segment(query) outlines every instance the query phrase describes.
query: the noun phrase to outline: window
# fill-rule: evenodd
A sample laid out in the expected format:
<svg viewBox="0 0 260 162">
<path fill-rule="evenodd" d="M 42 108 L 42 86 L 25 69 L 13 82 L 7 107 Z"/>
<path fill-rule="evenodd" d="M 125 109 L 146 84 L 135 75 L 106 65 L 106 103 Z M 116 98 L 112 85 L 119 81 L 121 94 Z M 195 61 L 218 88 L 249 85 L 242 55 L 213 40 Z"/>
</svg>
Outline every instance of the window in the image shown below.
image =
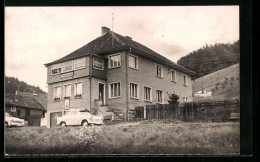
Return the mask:
<svg viewBox="0 0 260 162">
<path fill-rule="evenodd" d="M 82 97 L 82 83 L 75 83 L 75 94 L 74 92 L 75 96 L 76 97 Z"/>
<path fill-rule="evenodd" d="M 111 83 L 109 87 L 109 92 L 110 90 L 109 94 L 110 96 L 109 97 L 111 98 L 120 97 L 120 83 Z"/>
<path fill-rule="evenodd" d="M 21 115 L 21 110 L 17 110 L 17 116 L 20 117 Z"/>
<path fill-rule="evenodd" d="M 157 103 L 163 103 L 163 91 L 157 90 L 156 91 L 156 99 Z"/>
<path fill-rule="evenodd" d="M 55 87 L 54 92 L 54 101 L 60 100 L 61 98 L 61 87 L 59 86 L 60 87 Z"/>
<path fill-rule="evenodd" d="M 116 55 L 109 56 L 109 68 L 114 68 L 122 66 L 121 65 L 121 55 L 120 54 L 116 54 Z"/>
<path fill-rule="evenodd" d="M 163 77 L 163 67 L 160 65 L 156 65 L 156 76 L 161 77 Z"/>
<path fill-rule="evenodd" d="M 172 70 L 171 73 L 171 81 L 176 82 L 177 82 L 176 73 L 176 71 Z"/>
<path fill-rule="evenodd" d="M 183 97 L 183 102 L 187 102 L 188 98 L 187 97 Z"/>
<path fill-rule="evenodd" d="M 129 55 L 129 67 L 131 68 L 138 69 L 138 58 L 135 56 Z"/>
<path fill-rule="evenodd" d="M 130 97 L 134 98 L 138 98 L 138 91 L 139 93 L 138 88 L 138 84 L 130 83 Z"/>
<path fill-rule="evenodd" d="M 73 60 L 62 63 L 62 72 L 65 73 L 63 72 L 68 72 L 73 70 L 73 61 L 71 61 Z"/>
<path fill-rule="evenodd" d="M 74 62 L 74 70 L 82 69 L 85 68 L 85 57 L 83 58 L 75 59 Z"/>
<path fill-rule="evenodd" d="M 16 106 L 11 106 L 11 112 L 16 112 Z"/>
<path fill-rule="evenodd" d="M 104 64 L 102 59 L 94 58 L 93 61 L 93 68 L 101 70 L 103 70 Z"/>
<path fill-rule="evenodd" d="M 184 85 L 185 86 L 189 85 L 187 83 L 187 76 L 185 75 L 183 75 L 183 79 Z"/>
<path fill-rule="evenodd" d="M 61 72 L 61 64 L 54 64 L 56 65 L 52 65 L 51 68 L 51 74 L 53 75 L 62 73 Z"/>
<path fill-rule="evenodd" d="M 71 85 L 65 85 L 65 94 L 64 98 L 67 99 L 65 98 L 70 98 L 71 96 Z"/>
<path fill-rule="evenodd" d="M 144 100 L 147 101 L 151 101 L 151 97 L 152 99 L 151 94 L 151 88 L 147 87 L 144 87 Z"/>
</svg>

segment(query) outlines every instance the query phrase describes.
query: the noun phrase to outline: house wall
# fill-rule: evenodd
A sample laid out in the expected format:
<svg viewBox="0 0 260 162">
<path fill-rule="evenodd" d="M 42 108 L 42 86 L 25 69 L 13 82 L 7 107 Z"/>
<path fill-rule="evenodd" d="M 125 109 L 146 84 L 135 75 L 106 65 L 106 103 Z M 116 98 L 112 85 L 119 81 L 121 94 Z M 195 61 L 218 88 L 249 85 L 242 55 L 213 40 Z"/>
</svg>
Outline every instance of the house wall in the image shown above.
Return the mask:
<svg viewBox="0 0 260 162">
<path fill-rule="evenodd" d="M 82 77 L 84 78 L 79 78 L 50 84 L 48 86 L 48 101 L 47 112 L 45 115 L 47 119 L 47 124 L 49 127 L 50 123 L 50 113 L 55 112 L 62 112 L 62 116 L 65 110 L 65 101 L 64 97 L 65 85 L 71 84 L 71 88 L 70 109 L 89 109 L 90 111 L 90 84 L 89 77 Z M 75 83 L 79 83 L 77 82 L 82 82 L 82 97 L 80 98 L 76 98 L 74 95 Z M 62 97 L 60 101 L 54 101 L 54 88 L 58 86 L 61 86 L 61 95 Z"/>
<path fill-rule="evenodd" d="M 97 77 L 101 79 L 105 79 L 106 81 L 107 77 L 107 71 L 108 65 L 107 60 L 104 60 L 103 58 L 104 64 L 104 69 L 102 70 L 97 69 L 93 68 L 93 60 L 92 63 L 92 75 L 93 77 Z"/>
<path fill-rule="evenodd" d="M 85 59 L 86 59 L 85 62 L 85 67 L 84 69 L 74 70 L 73 73 L 74 73 L 72 77 L 69 77 L 61 78 L 61 74 L 52 75 L 51 72 L 51 67 L 53 66 L 47 66 L 47 84 L 48 84 L 56 82 L 64 81 L 69 80 L 76 78 L 87 76 L 89 76 L 89 66 L 90 66 L 89 64 L 90 60 L 89 62 L 90 57 L 88 56 L 86 56 Z"/>
<path fill-rule="evenodd" d="M 26 108 L 21 107 L 17 107 L 16 105 L 16 111 L 11 111 L 11 106 L 10 105 L 6 105 L 5 108 L 5 112 L 8 112 L 9 113 L 14 117 L 25 119 L 26 117 Z M 20 110 L 21 112 L 20 116 L 17 115 L 17 111 Z"/>
<path fill-rule="evenodd" d="M 42 117 L 43 115 L 43 110 L 31 109 L 30 110 L 30 117 Z"/>
<path fill-rule="evenodd" d="M 132 109 L 136 106 L 144 106 L 150 104 L 156 104 L 156 90 L 162 90 L 163 92 L 163 102 L 164 104 L 168 104 L 168 100 L 169 96 L 168 96 L 167 92 L 170 94 L 174 93 L 175 90 L 177 95 L 179 95 L 181 103 L 183 98 L 184 97 L 188 97 L 188 101 L 192 101 L 192 87 L 191 78 L 188 74 L 187 76 L 187 80 L 188 86 L 184 86 L 183 75 L 183 73 L 174 69 L 166 67 L 167 66 L 162 65 L 163 67 L 163 78 L 157 77 L 156 74 L 156 69 L 155 64 L 158 64 L 153 61 L 138 55 L 132 53 L 132 55 L 137 56 L 138 56 L 138 69 L 133 69 L 128 67 L 128 76 L 129 84 L 131 83 L 129 82 L 137 83 L 139 87 L 139 99 L 133 99 L 129 97 L 129 108 Z M 144 86 L 149 86 L 152 90 L 152 102 L 150 102 L 144 101 Z M 176 71 L 177 82 L 175 82 L 171 81 L 171 69 Z M 161 64 L 158 63 L 160 66 Z"/>
<path fill-rule="evenodd" d="M 120 82 L 120 97 L 116 98 L 108 98 L 107 101 L 108 109 L 114 110 L 112 109 L 118 109 L 122 111 L 123 112 L 125 112 L 126 106 L 126 67 L 125 69 L 126 64 L 125 57 L 127 54 L 125 51 L 121 51 L 123 52 L 120 52 L 121 56 L 121 67 L 109 69 L 107 69 L 107 85 L 106 87 L 107 97 L 109 92 L 108 90 L 109 88 L 109 83 Z M 108 56 L 107 54 L 106 56 Z"/>
</svg>

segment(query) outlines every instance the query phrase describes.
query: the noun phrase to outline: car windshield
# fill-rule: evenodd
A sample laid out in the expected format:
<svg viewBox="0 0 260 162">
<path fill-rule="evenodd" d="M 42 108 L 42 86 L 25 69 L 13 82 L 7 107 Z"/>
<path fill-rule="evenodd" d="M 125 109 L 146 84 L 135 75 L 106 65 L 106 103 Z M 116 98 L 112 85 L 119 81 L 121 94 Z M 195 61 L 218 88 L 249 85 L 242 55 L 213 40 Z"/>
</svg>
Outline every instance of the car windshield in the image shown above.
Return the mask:
<svg viewBox="0 0 260 162">
<path fill-rule="evenodd" d="M 77 115 L 77 111 L 75 110 L 73 111 L 69 111 L 64 115 Z"/>
<path fill-rule="evenodd" d="M 8 117 L 12 117 L 9 113 L 5 113 L 5 116 Z"/>
</svg>

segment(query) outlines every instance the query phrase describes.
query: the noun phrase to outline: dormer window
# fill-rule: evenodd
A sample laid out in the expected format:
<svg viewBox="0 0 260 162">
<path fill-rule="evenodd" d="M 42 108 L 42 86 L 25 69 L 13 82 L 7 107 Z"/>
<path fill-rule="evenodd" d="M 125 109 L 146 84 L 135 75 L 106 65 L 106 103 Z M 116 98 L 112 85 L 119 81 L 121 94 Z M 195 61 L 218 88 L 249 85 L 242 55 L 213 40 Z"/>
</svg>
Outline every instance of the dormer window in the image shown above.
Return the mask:
<svg viewBox="0 0 260 162">
<path fill-rule="evenodd" d="M 51 68 L 51 74 L 53 75 L 62 73 L 61 72 L 61 64 L 54 64 L 56 65 L 52 65 Z"/>
</svg>

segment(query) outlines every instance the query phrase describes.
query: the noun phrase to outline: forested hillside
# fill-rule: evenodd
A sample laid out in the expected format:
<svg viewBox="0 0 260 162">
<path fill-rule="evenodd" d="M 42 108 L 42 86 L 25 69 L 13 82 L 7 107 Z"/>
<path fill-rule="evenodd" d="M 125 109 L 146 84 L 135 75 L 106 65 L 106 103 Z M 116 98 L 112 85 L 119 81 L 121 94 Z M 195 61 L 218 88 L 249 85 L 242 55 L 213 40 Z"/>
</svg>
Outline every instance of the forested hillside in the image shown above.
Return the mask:
<svg viewBox="0 0 260 162">
<path fill-rule="evenodd" d="M 13 77 L 11 77 L 5 76 L 5 92 L 8 93 L 16 93 L 14 92 L 18 91 L 18 87 L 19 87 L 19 91 L 22 92 L 33 92 L 34 89 L 35 93 L 41 93 L 45 94 L 46 92 L 45 93 L 42 89 L 41 90 L 39 86 L 36 87 L 32 85 L 30 85 L 23 81 L 19 81 L 17 78 Z"/>
<path fill-rule="evenodd" d="M 194 51 L 183 57 L 178 60 L 177 63 L 178 64 L 191 70 L 196 72 L 197 75 L 192 78 L 195 79 L 208 74 L 228 67 L 235 64 L 239 63 L 240 57 L 240 41 L 238 40 L 232 44 L 228 43 L 229 44 L 222 44 L 218 43 L 214 45 L 207 45 L 207 44 L 201 48 L 195 51 Z"/>
</svg>

